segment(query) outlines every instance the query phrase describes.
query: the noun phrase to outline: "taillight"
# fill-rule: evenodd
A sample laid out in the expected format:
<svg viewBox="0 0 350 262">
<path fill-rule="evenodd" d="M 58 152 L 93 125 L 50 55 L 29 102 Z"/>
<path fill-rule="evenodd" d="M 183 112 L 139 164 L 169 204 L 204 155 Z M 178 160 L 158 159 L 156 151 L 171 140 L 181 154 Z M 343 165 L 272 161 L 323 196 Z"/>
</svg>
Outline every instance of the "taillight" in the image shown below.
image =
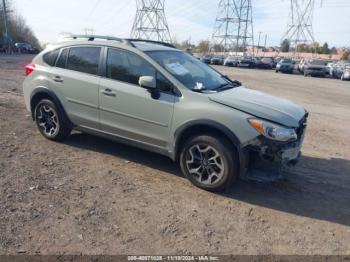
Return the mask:
<svg viewBox="0 0 350 262">
<path fill-rule="evenodd" d="M 28 64 L 25 68 L 25 72 L 26 76 L 30 75 L 35 69 L 35 64 Z"/>
</svg>

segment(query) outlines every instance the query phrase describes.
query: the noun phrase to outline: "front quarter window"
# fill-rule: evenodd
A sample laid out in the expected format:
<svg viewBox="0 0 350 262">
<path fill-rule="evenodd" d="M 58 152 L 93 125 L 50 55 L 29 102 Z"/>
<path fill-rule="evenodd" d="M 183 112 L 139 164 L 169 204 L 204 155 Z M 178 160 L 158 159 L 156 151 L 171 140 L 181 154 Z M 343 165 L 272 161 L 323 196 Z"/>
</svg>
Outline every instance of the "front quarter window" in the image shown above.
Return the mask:
<svg viewBox="0 0 350 262">
<path fill-rule="evenodd" d="M 217 72 L 205 64 L 190 56 L 182 52 L 178 51 L 150 51 L 146 53 L 161 66 L 178 80 L 186 87 L 191 90 L 195 90 L 200 86 L 204 90 L 213 90 L 228 83 L 229 82 L 225 79 Z"/>
</svg>

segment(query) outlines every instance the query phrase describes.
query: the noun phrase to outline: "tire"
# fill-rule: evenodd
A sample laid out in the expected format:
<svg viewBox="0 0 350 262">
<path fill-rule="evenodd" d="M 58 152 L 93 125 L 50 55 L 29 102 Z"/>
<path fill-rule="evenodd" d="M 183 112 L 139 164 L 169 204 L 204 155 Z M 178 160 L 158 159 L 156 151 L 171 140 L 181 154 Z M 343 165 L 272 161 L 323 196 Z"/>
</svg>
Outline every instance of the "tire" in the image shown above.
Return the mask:
<svg viewBox="0 0 350 262">
<path fill-rule="evenodd" d="M 46 138 L 53 141 L 62 141 L 71 134 L 71 127 L 67 126 L 67 122 L 64 116 L 55 104 L 55 103 L 48 99 L 43 99 L 35 106 L 35 110 L 34 114 L 37 127 L 41 134 Z"/>
<path fill-rule="evenodd" d="M 180 159 L 179 160 L 181 169 L 183 173 L 191 182 L 191 183 L 200 188 L 208 191 L 215 192 L 223 191 L 227 189 L 236 181 L 239 176 L 239 159 L 236 151 L 228 140 L 224 138 L 219 138 L 210 134 L 204 134 L 191 137 L 184 144 L 181 149 Z"/>
</svg>

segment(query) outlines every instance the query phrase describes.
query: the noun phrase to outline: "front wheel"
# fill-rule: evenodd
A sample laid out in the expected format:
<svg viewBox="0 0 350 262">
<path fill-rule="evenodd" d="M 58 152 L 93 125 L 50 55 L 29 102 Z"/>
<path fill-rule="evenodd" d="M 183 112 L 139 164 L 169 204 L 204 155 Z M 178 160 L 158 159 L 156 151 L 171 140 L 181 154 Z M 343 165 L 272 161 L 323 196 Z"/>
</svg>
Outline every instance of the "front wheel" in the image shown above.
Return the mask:
<svg viewBox="0 0 350 262">
<path fill-rule="evenodd" d="M 43 99 L 36 105 L 35 110 L 35 120 L 38 128 L 41 134 L 46 138 L 50 140 L 57 141 L 62 141 L 70 134 L 71 130 L 67 125 L 64 117 L 58 109 L 56 105 L 51 100 L 47 99 Z"/>
<path fill-rule="evenodd" d="M 207 134 L 209 135 L 203 135 L 195 136 L 187 140 L 183 146 L 180 156 L 180 166 L 183 173 L 194 185 L 205 190 L 212 191 L 222 191 L 226 189 L 236 181 L 239 175 L 239 160 L 236 151 L 227 139 L 221 138 Z"/>
</svg>

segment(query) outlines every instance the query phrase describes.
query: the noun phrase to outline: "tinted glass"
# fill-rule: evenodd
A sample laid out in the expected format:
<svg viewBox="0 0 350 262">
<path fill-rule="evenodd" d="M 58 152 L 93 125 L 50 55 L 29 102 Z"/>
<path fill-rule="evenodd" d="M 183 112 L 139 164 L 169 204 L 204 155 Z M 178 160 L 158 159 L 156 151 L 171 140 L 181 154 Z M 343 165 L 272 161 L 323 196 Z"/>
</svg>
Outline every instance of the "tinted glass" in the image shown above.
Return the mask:
<svg viewBox="0 0 350 262">
<path fill-rule="evenodd" d="M 45 63 L 46 63 L 51 66 L 54 66 L 58 55 L 60 50 L 61 49 L 57 49 L 57 50 L 52 51 L 44 55 L 43 59 Z"/>
<path fill-rule="evenodd" d="M 65 49 L 63 49 L 58 60 L 56 64 L 56 67 L 62 68 L 66 68 L 66 65 L 67 57 L 69 49 L 67 48 Z"/>
<path fill-rule="evenodd" d="M 116 80 L 133 84 L 138 85 L 139 77 L 142 76 L 152 76 L 156 78 L 156 70 L 146 61 L 140 57 L 132 53 L 120 50 L 112 49 L 108 49 L 107 66 L 107 77 Z"/>
<path fill-rule="evenodd" d="M 70 48 L 66 68 L 71 70 L 97 75 L 98 71 L 98 67 L 100 55 L 100 52 L 101 48 L 99 47 L 72 47 L 74 48 Z"/>
<path fill-rule="evenodd" d="M 157 74 L 157 79 L 156 77 L 157 83 L 157 87 L 160 91 L 165 92 L 169 92 L 170 94 L 173 90 L 173 86 L 162 74 L 158 73 Z"/>
</svg>

